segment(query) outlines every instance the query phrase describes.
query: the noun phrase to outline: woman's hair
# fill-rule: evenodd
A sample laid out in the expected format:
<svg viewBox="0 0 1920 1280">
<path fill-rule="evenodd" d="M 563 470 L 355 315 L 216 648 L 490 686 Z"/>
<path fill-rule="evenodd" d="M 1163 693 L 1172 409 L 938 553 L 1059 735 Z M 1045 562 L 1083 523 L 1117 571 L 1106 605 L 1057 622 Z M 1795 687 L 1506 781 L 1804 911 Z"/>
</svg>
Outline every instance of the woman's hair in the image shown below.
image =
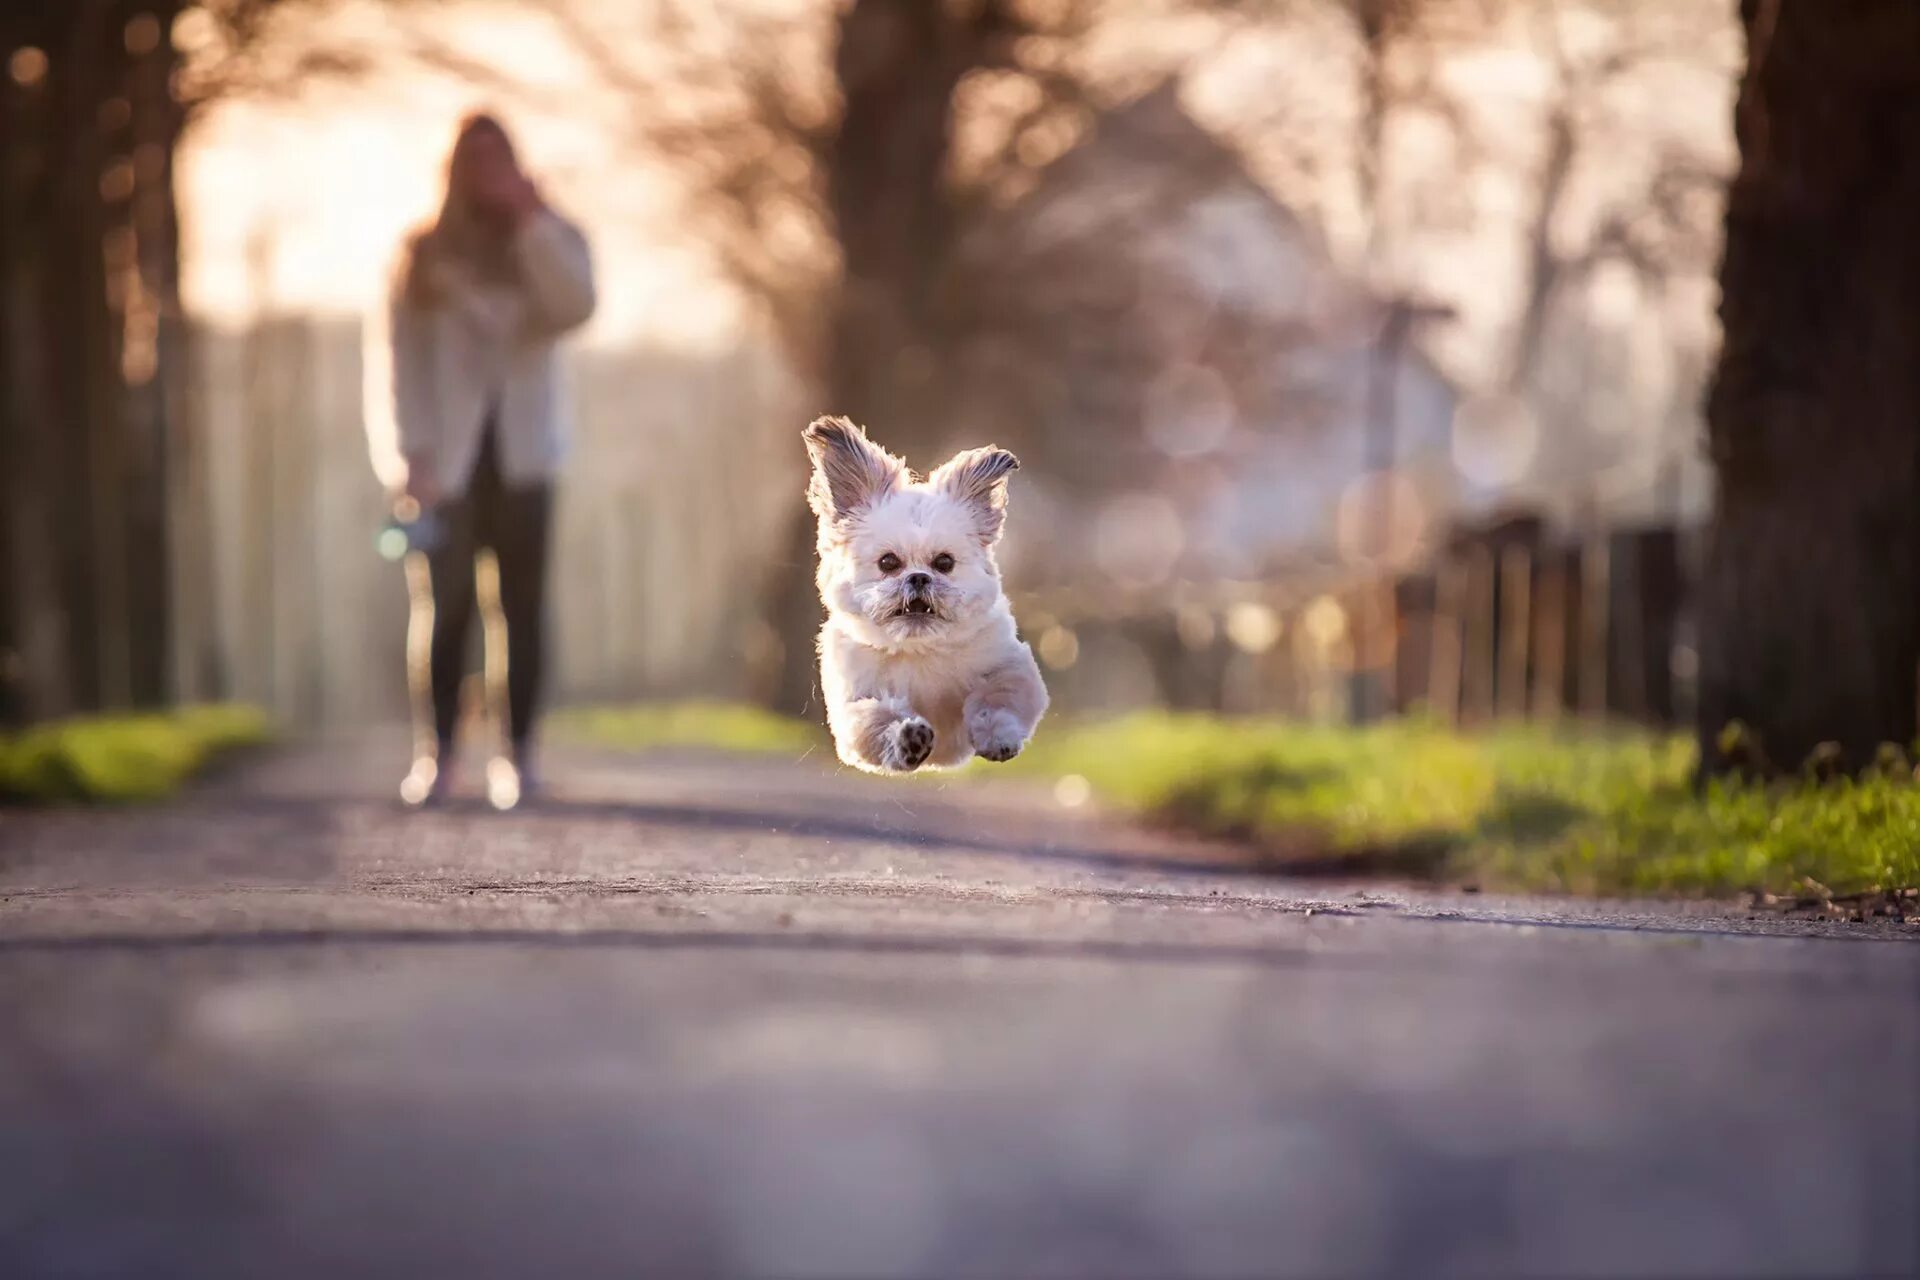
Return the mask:
<svg viewBox="0 0 1920 1280">
<path fill-rule="evenodd" d="M 513 143 L 503 124 L 491 113 L 475 112 L 462 119 L 447 163 L 441 206 L 434 220 L 409 232 L 401 257 L 396 282 L 397 296 L 409 306 L 428 309 L 442 300 L 441 265 L 456 262 L 484 280 L 509 281 L 515 277 L 508 235 L 478 211 L 466 196 L 461 175 L 473 140 L 484 133 L 514 154 Z"/>
</svg>

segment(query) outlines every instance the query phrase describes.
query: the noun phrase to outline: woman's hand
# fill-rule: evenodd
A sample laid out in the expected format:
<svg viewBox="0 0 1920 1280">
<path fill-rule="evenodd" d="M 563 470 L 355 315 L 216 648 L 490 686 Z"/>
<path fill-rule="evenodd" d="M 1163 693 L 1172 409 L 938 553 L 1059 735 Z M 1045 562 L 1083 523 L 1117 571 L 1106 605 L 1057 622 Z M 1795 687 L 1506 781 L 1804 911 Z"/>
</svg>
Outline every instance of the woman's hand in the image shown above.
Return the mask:
<svg viewBox="0 0 1920 1280">
<path fill-rule="evenodd" d="M 503 194 L 503 210 L 515 226 L 519 226 L 545 208 L 545 202 L 535 183 L 522 172 L 515 169 L 516 179 Z"/>
<path fill-rule="evenodd" d="M 476 155 L 468 181 L 471 196 L 482 207 L 515 227 L 545 207 L 544 202 L 536 186 L 511 157 L 503 154 L 482 153 Z"/>
</svg>

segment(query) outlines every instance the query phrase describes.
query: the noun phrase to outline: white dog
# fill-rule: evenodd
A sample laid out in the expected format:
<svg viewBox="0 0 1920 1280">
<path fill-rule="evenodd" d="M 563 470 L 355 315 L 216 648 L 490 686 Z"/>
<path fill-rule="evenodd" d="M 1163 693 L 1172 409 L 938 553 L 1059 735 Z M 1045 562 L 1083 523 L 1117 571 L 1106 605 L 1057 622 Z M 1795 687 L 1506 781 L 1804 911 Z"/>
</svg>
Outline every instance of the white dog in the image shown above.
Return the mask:
<svg viewBox="0 0 1920 1280">
<path fill-rule="evenodd" d="M 1030 648 L 1020 641 L 999 577 L 994 551 L 1004 525 L 1007 477 L 1020 464 L 1010 452 L 993 447 L 964 451 L 922 481 L 845 418 L 822 417 L 803 432 L 813 466 L 808 498 L 818 518 L 819 590 L 829 614 L 820 637 L 822 688 L 839 757 L 849 765 L 876 772 L 909 772 L 924 766 L 951 767 L 977 755 L 992 761 L 1009 761 L 1024 748 L 1049 701 Z"/>
</svg>

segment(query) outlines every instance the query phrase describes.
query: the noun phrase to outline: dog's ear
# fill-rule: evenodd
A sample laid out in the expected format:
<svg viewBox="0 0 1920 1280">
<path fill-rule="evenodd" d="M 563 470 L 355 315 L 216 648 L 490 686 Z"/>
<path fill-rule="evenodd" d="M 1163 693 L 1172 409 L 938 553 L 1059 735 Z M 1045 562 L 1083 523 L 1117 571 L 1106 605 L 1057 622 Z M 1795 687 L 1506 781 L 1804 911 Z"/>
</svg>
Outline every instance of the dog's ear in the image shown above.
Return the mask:
<svg viewBox="0 0 1920 1280">
<path fill-rule="evenodd" d="M 982 541 L 989 544 L 997 540 L 1004 526 L 1008 476 L 1021 465 L 1010 451 L 991 446 L 962 452 L 932 473 L 928 481 L 932 487 L 967 504 L 974 514 Z"/>
<path fill-rule="evenodd" d="M 904 463 L 872 443 L 860 428 L 844 417 L 819 417 L 802 432 L 813 466 L 808 492 L 810 505 L 822 522 L 842 520 L 875 499 L 897 487 L 906 478 Z"/>
</svg>

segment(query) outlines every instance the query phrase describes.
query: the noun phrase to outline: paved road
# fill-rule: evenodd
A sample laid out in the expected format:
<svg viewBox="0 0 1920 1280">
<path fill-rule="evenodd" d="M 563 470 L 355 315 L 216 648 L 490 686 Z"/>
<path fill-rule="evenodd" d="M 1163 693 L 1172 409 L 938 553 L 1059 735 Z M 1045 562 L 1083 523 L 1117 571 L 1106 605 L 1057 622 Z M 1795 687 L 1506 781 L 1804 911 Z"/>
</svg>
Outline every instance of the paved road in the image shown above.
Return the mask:
<svg viewBox="0 0 1920 1280">
<path fill-rule="evenodd" d="M 269 758 L 164 811 L 0 814 L 0 1276 L 1258 1275 L 1900 1275 L 1920 1271 L 1920 951 L 1897 927 L 1797 926 L 1721 912 L 1452 896 L 1261 878 L 1225 851 L 1148 836 L 1013 789 L 874 783 L 803 765 L 568 758 L 552 804 L 503 817 L 475 807 L 411 815 L 384 801 L 393 757 L 356 741 Z"/>
</svg>

